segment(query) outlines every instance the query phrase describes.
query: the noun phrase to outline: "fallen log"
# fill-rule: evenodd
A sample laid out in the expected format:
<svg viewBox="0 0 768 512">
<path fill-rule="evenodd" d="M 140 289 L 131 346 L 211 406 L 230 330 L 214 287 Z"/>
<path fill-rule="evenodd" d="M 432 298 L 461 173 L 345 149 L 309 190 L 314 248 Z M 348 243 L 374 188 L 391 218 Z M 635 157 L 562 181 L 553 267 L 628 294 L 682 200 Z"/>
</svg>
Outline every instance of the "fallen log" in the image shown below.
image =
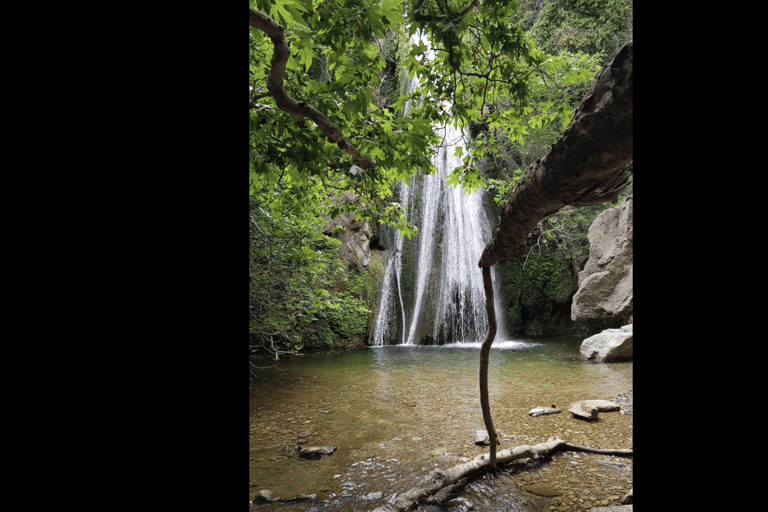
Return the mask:
<svg viewBox="0 0 768 512">
<path fill-rule="evenodd" d="M 469 461 L 445 470 L 438 469 L 433 471 L 421 482 L 415 487 L 399 496 L 395 501 L 394 508 L 397 512 L 406 512 L 415 510 L 419 503 L 446 487 L 455 484 L 461 479 L 478 473 L 485 468 L 490 466 L 490 454 L 482 454 Z M 533 458 L 547 456 L 559 451 L 578 451 L 598 454 L 633 457 L 633 449 L 612 449 L 594 448 L 568 443 L 557 437 L 552 437 L 545 442 L 531 446 L 526 444 L 498 452 L 495 460 L 496 464 L 502 464 L 525 458 Z"/>
</svg>

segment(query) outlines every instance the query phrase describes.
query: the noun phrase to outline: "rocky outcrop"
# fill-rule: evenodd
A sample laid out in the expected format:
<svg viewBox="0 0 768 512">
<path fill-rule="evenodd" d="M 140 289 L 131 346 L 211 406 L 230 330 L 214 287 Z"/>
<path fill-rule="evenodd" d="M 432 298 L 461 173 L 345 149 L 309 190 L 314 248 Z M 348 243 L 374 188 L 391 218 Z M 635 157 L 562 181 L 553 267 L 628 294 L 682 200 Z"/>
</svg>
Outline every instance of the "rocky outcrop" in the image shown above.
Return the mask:
<svg viewBox="0 0 768 512">
<path fill-rule="evenodd" d="M 607 329 L 599 333 L 584 340 L 581 345 L 580 350 L 581 357 L 586 360 L 592 360 L 598 362 L 611 362 L 632 360 L 633 356 L 633 324 L 629 324 L 617 329 Z"/>
<path fill-rule="evenodd" d="M 371 240 L 373 236 L 373 231 L 369 222 L 358 220 L 354 213 L 341 214 L 332 220 L 326 217 L 328 223 L 324 229 L 324 233 L 341 241 L 339 253 L 348 271 L 355 267 L 361 274 L 371 263 Z M 340 201 L 345 202 L 354 200 L 354 195 L 346 194 L 341 196 Z"/>
<path fill-rule="evenodd" d="M 595 219 L 588 232 L 590 247 L 589 259 L 578 277 L 579 288 L 573 298 L 571 309 L 571 319 L 579 323 L 586 323 L 602 328 L 617 327 L 632 321 L 633 303 L 633 199 L 631 195 L 621 205 L 604 211 Z"/>
</svg>

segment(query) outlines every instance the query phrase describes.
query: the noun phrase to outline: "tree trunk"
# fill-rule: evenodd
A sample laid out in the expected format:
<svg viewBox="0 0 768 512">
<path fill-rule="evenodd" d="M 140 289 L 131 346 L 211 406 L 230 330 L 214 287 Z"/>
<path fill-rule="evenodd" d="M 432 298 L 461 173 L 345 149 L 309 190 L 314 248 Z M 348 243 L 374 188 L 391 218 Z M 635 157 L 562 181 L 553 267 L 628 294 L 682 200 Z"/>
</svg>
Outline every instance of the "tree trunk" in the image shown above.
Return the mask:
<svg viewBox="0 0 768 512">
<path fill-rule="evenodd" d="M 476 457 L 471 461 L 455 466 L 447 470 L 434 470 L 416 487 L 399 496 L 395 502 L 394 507 L 397 512 L 405 512 L 414 510 L 420 502 L 444 488 L 457 482 L 463 478 L 476 474 L 491 464 L 489 455 L 484 454 Z M 609 455 L 633 457 L 633 449 L 604 449 L 587 447 L 568 443 L 556 437 L 552 437 L 545 442 L 533 446 L 527 445 L 518 446 L 510 450 L 503 450 L 498 454 L 497 463 L 507 463 L 517 459 L 541 457 L 560 451 L 577 451 Z"/>
<path fill-rule="evenodd" d="M 289 46 L 285 37 L 284 28 L 276 23 L 273 19 L 261 11 L 249 9 L 249 24 L 265 33 L 271 40 L 274 47 L 269 76 L 267 82 L 267 88 L 279 108 L 296 116 L 300 119 L 309 118 L 322 130 L 328 140 L 353 157 L 354 164 L 362 168 L 374 167 L 377 162 L 354 147 L 335 124 L 328 119 L 325 115 L 306 102 L 294 100 L 285 90 L 283 84 L 287 62 L 290 55 Z"/>
<path fill-rule="evenodd" d="M 631 40 L 620 50 L 611 63 L 598 74 L 566 130 L 538 161 L 515 189 L 502 211 L 495 236 L 486 246 L 478 264 L 482 268 L 489 328 L 480 353 L 480 391 L 482 412 L 490 442 L 490 453 L 444 472 L 436 471 L 419 487 L 402 496 L 404 506 L 411 500 L 421 499 L 485 466 L 496 467 L 496 435 L 492 420 L 488 395 L 488 367 L 490 350 L 496 330 L 490 267 L 498 261 L 520 256 L 524 253 L 526 237 L 540 221 L 555 213 L 565 205 L 583 206 L 616 201 L 620 192 L 627 186 L 633 152 L 633 43 Z M 541 452 L 549 453 L 568 444 L 552 437 L 548 442 L 533 447 L 521 446 L 510 452 L 505 449 L 497 460 L 502 463 L 517 458 L 537 455 Z M 396 510 L 411 510 L 399 506 Z"/>
<path fill-rule="evenodd" d="M 497 436 L 491 416 L 488 389 L 488 373 L 489 355 L 491 346 L 495 337 L 497 327 L 496 324 L 494 304 L 494 297 L 491 278 L 490 267 L 483 267 L 482 270 L 484 289 L 486 298 L 486 309 L 488 320 L 488 328 L 485 340 L 481 345 L 479 379 L 481 405 L 484 422 L 489 436 L 490 446 L 490 458 L 489 463 L 492 468 L 496 468 L 496 444 Z"/>
<path fill-rule="evenodd" d="M 616 201 L 620 192 L 627 186 L 630 172 L 627 164 L 633 159 L 633 42 L 629 41 L 610 63 L 598 74 L 566 130 L 536 163 L 512 193 L 500 216 L 496 233 L 485 249 L 479 262 L 479 267 L 490 267 L 498 261 L 520 256 L 524 253 L 526 237 L 540 221 L 555 213 L 565 205 L 584 206 Z"/>
</svg>

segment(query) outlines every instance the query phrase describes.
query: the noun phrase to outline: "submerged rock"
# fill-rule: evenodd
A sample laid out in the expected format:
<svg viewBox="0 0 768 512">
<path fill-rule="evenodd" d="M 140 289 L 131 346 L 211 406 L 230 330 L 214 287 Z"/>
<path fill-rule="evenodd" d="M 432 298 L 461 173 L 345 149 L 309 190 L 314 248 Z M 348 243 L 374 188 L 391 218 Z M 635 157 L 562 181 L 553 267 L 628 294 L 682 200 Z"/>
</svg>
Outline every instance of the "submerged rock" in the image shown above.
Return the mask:
<svg viewBox="0 0 768 512">
<path fill-rule="evenodd" d="M 489 434 L 484 430 L 477 430 L 474 442 L 476 445 L 483 446 L 489 446 L 490 444 L 489 438 Z M 497 445 L 500 445 L 500 441 L 497 434 Z"/>
<path fill-rule="evenodd" d="M 598 409 L 593 406 L 586 404 L 583 402 L 577 402 L 572 404 L 569 410 L 573 416 L 573 417 L 581 419 L 590 420 L 594 420 L 598 419 Z"/>
<path fill-rule="evenodd" d="M 531 410 L 529 413 L 530 416 L 535 417 L 542 415 L 554 414 L 561 413 L 561 410 L 557 409 L 553 403 L 551 407 L 546 407 L 538 406 Z"/>
<path fill-rule="evenodd" d="M 313 447 L 301 447 L 299 451 L 299 457 L 307 459 L 321 459 L 334 453 L 337 447 L 325 446 L 315 446 Z"/>
<path fill-rule="evenodd" d="M 563 493 L 550 485 L 545 483 L 535 483 L 525 487 L 526 491 L 535 495 L 547 497 L 552 497 L 561 496 Z"/>
</svg>

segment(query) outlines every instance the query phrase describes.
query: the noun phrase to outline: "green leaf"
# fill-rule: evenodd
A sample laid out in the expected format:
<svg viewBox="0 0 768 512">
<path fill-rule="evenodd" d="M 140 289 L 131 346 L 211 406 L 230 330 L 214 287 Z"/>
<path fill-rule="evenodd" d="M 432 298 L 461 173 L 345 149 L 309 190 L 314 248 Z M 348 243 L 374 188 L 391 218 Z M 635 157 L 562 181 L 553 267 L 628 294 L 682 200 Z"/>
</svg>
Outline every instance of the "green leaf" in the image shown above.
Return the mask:
<svg viewBox="0 0 768 512">
<path fill-rule="evenodd" d="M 447 185 L 451 185 L 455 188 L 461 184 L 461 168 L 457 167 L 454 171 L 447 176 Z"/>
<path fill-rule="evenodd" d="M 311 46 L 307 45 L 299 49 L 299 60 L 301 64 L 304 64 L 305 68 L 305 72 L 309 72 L 313 59 L 317 57 L 317 54 Z"/>
</svg>

